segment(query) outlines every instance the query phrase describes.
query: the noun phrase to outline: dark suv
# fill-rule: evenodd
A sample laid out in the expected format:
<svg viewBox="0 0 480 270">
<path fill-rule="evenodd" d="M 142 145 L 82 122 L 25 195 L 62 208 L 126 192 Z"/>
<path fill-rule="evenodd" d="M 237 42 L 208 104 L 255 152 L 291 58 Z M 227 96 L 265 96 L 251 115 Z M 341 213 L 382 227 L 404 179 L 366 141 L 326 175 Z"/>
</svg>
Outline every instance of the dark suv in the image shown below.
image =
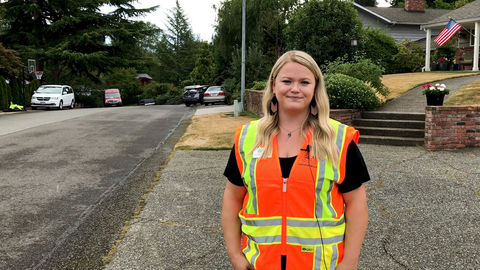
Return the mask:
<svg viewBox="0 0 480 270">
<path fill-rule="evenodd" d="M 183 98 L 182 98 L 184 103 L 187 107 L 194 104 L 198 103 L 203 104 L 203 97 L 204 93 L 208 87 L 208 85 L 191 85 L 193 86 L 188 86 L 184 87 Z"/>
</svg>

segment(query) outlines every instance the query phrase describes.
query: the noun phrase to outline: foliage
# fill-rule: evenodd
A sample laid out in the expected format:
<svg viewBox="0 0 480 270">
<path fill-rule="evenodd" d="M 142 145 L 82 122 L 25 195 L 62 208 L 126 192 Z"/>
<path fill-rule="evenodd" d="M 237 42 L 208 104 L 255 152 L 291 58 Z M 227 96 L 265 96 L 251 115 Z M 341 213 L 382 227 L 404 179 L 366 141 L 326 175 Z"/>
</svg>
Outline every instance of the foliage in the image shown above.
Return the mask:
<svg viewBox="0 0 480 270">
<path fill-rule="evenodd" d="M 31 104 L 31 97 L 36 90 L 38 89 L 41 84 L 40 81 L 36 80 L 29 81 L 31 82 L 25 86 L 25 92 L 26 106 L 30 106 Z"/>
<path fill-rule="evenodd" d="M 227 79 L 223 82 L 222 86 L 224 87 L 225 91 L 225 100 L 226 104 L 233 104 L 233 101 L 237 99 L 239 100 L 241 99 L 240 95 L 241 95 L 240 83 L 235 79 L 231 78 L 232 79 Z"/>
<path fill-rule="evenodd" d="M 301 7 L 296 10 L 290 19 L 285 31 L 286 44 L 288 49 L 296 49 L 305 51 L 311 55 L 320 65 L 342 56 L 351 54 L 352 49 L 351 44 L 351 38 L 355 37 L 361 41 L 363 36 L 363 27 L 356 10 L 351 2 L 334 0 L 312 1 L 307 2 Z"/>
<path fill-rule="evenodd" d="M 378 28 L 372 28 L 368 27 L 365 31 L 365 34 L 362 46 L 363 47 L 359 49 L 363 52 L 365 58 L 371 59 L 373 61 L 384 69 L 384 73 L 393 73 L 393 58 L 398 52 L 397 46 L 396 42 L 394 38 L 388 35 L 382 30 Z"/>
<path fill-rule="evenodd" d="M 261 49 L 257 44 L 252 44 L 247 50 L 246 54 L 245 65 L 246 66 L 245 73 L 245 81 L 246 85 L 247 85 L 254 81 L 258 80 L 262 80 L 268 77 L 271 67 L 272 63 L 268 62 Z M 237 78 L 241 78 L 241 50 L 238 48 L 232 56 L 231 69 L 230 67 L 232 77 Z"/>
<path fill-rule="evenodd" d="M 103 107 L 104 105 L 104 90 L 100 90 L 96 89 L 98 90 L 92 90 L 89 92 L 76 92 L 75 95 L 75 102 L 81 106 L 82 107 L 88 108 L 97 107 Z M 122 96 L 122 100 L 123 102 L 123 98 Z"/>
<path fill-rule="evenodd" d="M 4 19 L 8 27 L 0 34 L 0 38 L 5 46 L 16 50 L 25 58 L 37 59 L 38 70 L 45 70 L 47 83 L 69 83 L 70 79 L 80 76 L 84 76 L 96 82 L 102 74 L 108 73 L 112 66 L 120 67 L 133 66 L 143 61 L 141 41 L 154 34 L 159 30 L 141 21 L 128 20 L 129 17 L 141 15 L 149 12 L 155 9 L 135 9 L 131 4 L 132 0 L 110 1 L 97 0 L 83 1 L 67 0 L 63 1 L 8 1 L 2 5 L 5 9 Z M 107 14 L 103 14 L 99 8 L 106 3 L 115 10 Z"/>
<path fill-rule="evenodd" d="M 325 77 L 325 82 L 331 108 L 338 109 L 360 109 L 373 110 L 379 106 L 380 102 L 379 98 L 375 94 L 373 90 L 360 80 L 343 74 L 327 74 Z"/>
<path fill-rule="evenodd" d="M 246 12 L 247 16 L 246 25 L 246 48 L 258 48 L 258 51 L 262 52 L 261 57 L 257 60 L 263 63 L 272 63 L 285 51 L 285 44 L 284 29 L 291 14 L 300 4 L 300 0 L 246 0 Z M 218 22 L 215 28 L 216 32 L 213 40 L 217 79 L 215 84 L 219 84 L 228 78 L 236 77 L 241 63 L 237 60 L 232 64 L 232 57 L 238 57 L 240 49 L 242 37 L 242 0 L 226 0 L 221 2 L 218 8 Z M 254 73 L 262 74 L 267 73 L 270 67 L 264 66 L 258 67 L 247 60 L 246 67 L 247 71 L 253 68 L 258 69 Z M 248 75 L 246 81 L 247 85 L 255 79 Z M 248 49 L 247 58 L 251 49 Z M 267 70 L 258 70 L 259 68 Z"/>
<path fill-rule="evenodd" d="M 252 86 L 250 87 L 249 88 L 249 89 L 258 90 L 263 90 L 265 89 L 267 85 L 267 81 L 254 81 Z"/>
<path fill-rule="evenodd" d="M 195 64 L 196 47 L 196 43 L 193 36 L 191 28 L 182 8 L 177 0 L 176 5 L 167 16 L 167 28 L 165 32 L 160 35 L 160 39 L 155 48 L 155 53 L 160 63 L 164 70 L 164 73 L 160 79 L 160 81 L 173 83 L 176 85 L 180 85 L 183 80 L 190 78 L 190 74 L 194 68 Z"/>
<path fill-rule="evenodd" d="M 377 3 L 376 0 L 355 0 L 353 1 L 363 6 L 366 6 L 375 7 Z"/>
<path fill-rule="evenodd" d="M 0 110 L 8 108 L 9 104 L 9 91 L 10 93 L 9 87 L 4 78 L 0 75 Z"/>
<path fill-rule="evenodd" d="M 424 62 L 424 55 L 423 50 L 420 45 L 414 42 L 410 41 L 406 41 L 398 47 L 398 53 L 394 57 L 394 67 L 395 73 L 410 72 L 415 72 L 421 70 Z"/>
<path fill-rule="evenodd" d="M 350 76 L 358 79 L 369 84 L 373 87 L 376 92 L 385 97 L 389 94 L 389 89 L 383 85 L 382 81 L 381 81 L 383 69 L 377 65 L 374 64 L 370 59 L 366 59 L 356 58 L 356 62 L 352 63 L 343 63 L 342 59 L 332 62 L 330 62 L 326 68 L 326 73 L 338 73 Z"/>
<path fill-rule="evenodd" d="M 433 62 L 436 63 L 440 62 L 441 57 L 442 58 L 450 63 L 452 63 L 453 59 L 455 58 L 456 52 L 457 47 L 456 49 L 457 39 L 453 38 L 450 40 L 441 47 L 436 48 L 435 52 L 433 54 Z"/>
<path fill-rule="evenodd" d="M 14 103 L 14 104 L 23 105 L 24 101 L 23 96 L 21 80 L 16 78 L 12 79 L 11 78 L 9 84 L 11 93 L 11 97 L 10 101 Z"/>
<path fill-rule="evenodd" d="M 106 88 L 116 88 L 120 89 L 123 104 L 125 105 L 138 103 L 139 97 L 142 93 L 140 89 L 139 83 L 136 77 L 138 72 L 133 68 L 114 68 L 112 73 L 106 76 L 105 80 Z"/>
<path fill-rule="evenodd" d="M 21 72 L 23 65 L 18 53 L 19 52 L 17 52 L 13 50 L 7 49 L 0 43 L 0 75 L 7 77 L 12 78 L 19 76 Z"/>
<path fill-rule="evenodd" d="M 439 95 L 443 94 L 444 95 L 448 95 L 450 91 L 451 90 L 447 89 L 445 84 L 440 84 L 438 83 L 434 85 L 428 84 L 422 85 L 423 90 L 422 91 L 422 92 L 425 96 L 426 94 L 433 95 Z"/>
<path fill-rule="evenodd" d="M 143 91 L 142 98 L 145 99 L 155 99 L 156 103 L 160 105 L 163 104 L 179 104 L 183 101 L 181 99 L 182 95 L 181 90 L 170 83 L 161 83 L 153 82 L 143 87 Z"/>
<path fill-rule="evenodd" d="M 198 51 L 196 57 L 195 66 L 190 75 L 193 84 L 210 85 L 214 83 L 215 71 L 215 67 L 212 49 L 207 42 L 199 42 L 198 45 Z"/>
</svg>

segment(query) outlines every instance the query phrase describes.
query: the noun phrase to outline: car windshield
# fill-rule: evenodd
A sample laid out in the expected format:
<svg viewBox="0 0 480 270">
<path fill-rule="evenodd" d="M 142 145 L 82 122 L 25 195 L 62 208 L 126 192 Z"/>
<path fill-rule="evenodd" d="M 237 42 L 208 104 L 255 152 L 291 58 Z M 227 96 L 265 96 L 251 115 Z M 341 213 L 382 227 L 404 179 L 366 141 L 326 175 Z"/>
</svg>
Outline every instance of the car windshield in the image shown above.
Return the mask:
<svg viewBox="0 0 480 270">
<path fill-rule="evenodd" d="M 106 93 L 105 96 L 107 98 L 115 98 L 120 97 L 120 94 L 117 92 L 113 92 L 115 93 Z"/>
<path fill-rule="evenodd" d="M 48 87 L 42 87 L 37 90 L 37 93 L 48 94 L 62 94 L 62 87 L 58 87 L 52 86 L 53 87 L 46 86 Z"/>
<path fill-rule="evenodd" d="M 209 91 L 221 91 L 221 87 L 219 86 L 212 86 L 214 87 L 210 87 L 206 90 Z"/>
</svg>

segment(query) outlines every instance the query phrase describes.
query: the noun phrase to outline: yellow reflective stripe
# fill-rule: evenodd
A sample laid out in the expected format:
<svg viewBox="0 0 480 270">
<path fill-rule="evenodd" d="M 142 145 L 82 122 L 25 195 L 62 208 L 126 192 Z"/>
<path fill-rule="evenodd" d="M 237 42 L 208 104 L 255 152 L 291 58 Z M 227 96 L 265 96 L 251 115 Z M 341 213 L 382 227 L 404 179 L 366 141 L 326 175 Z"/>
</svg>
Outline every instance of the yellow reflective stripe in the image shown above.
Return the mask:
<svg viewBox="0 0 480 270">
<path fill-rule="evenodd" d="M 323 251 L 323 247 L 321 246 L 315 248 L 314 261 L 314 270 L 321 270 L 322 268 Z"/>
<path fill-rule="evenodd" d="M 267 237 L 272 236 L 281 235 L 281 225 L 273 226 L 260 226 L 262 227 L 254 226 L 242 225 L 242 232 L 246 235 L 250 237 Z"/>
<path fill-rule="evenodd" d="M 337 244 L 330 244 L 332 245 L 316 246 L 315 249 L 314 254 L 313 269 L 316 270 L 333 270 L 337 266 L 338 254 L 338 249 Z"/>
<path fill-rule="evenodd" d="M 242 160 L 244 163 L 242 175 L 245 184 L 248 188 L 249 196 L 249 200 L 246 207 L 245 206 L 245 211 L 250 214 L 258 214 L 258 209 L 257 190 L 255 176 L 256 172 L 255 172 L 257 161 L 256 159 L 252 159 L 250 152 L 254 144 L 256 134 L 256 130 L 258 121 L 252 121 L 244 126 L 241 133 L 239 141 L 239 150 Z"/>
<path fill-rule="evenodd" d="M 336 265 L 337 258 L 338 254 L 337 245 L 332 245 L 332 255 L 330 259 L 330 269 L 335 269 Z"/>
<path fill-rule="evenodd" d="M 343 236 L 345 232 L 345 224 L 333 227 L 297 227 L 287 226 L 287 236 L 290 236 L 300 238 L 312 238 L 312 239 L 321 237 L 325 238 L 329 238 L 339 236 Z"/>
<path fill-rule="evenodd" d="M 316 188 L 315 192 L 316 192 L 315 196 L 316 200 L 315 211 L 315 217 L 318 218 L 322 218 L 323 216 L 323 200 L 321 194 L 322 194 L 321 190 L 323 189 L 323 184 L 324 186 L 325 179 L 326 161 L 324 160 L 320 160 L 317 165 L 317 171 Z"/>
<path fill-rule="evenodd" d="M 243 251 L 244 254 L 247 259 L 250 263 L 252 265 L 255 267 L 256 261 L 260 253 L 258 247 L 256 243 L 249 238 L 247 240 L 247 246 Z"/>
<path fill-rule="evenodd" d="M 287 236 L 287 244 L 306 245 L 326 245 L 339 243 L 343 241 L 344 239 L 344 235 L 339 236 L 327 237 L 322 238 L 318 237 L 319 238 L 304 238 L 291 236 Z"/>
<path fill-rule="evenodd" d="M 293 219 L 287 218 L 287 226 L 296 227 L 312 227 L 316 228 L 323 227 L 333 227 L 343 225 L 345 222 L 343 215 L 342 218 L 338 220 L 323 220 L 319 219 L 315 220 L 311 220 L 311 219 L 307 220 Z"/>
<path fill-rule="evenodd" d="M 259 244 L 280 244 L 281 242 L 281 235 L 275 235 L 273 236 L 259 236 L 257 237 L 249 236 L 252 240 Z"/>
</svg>

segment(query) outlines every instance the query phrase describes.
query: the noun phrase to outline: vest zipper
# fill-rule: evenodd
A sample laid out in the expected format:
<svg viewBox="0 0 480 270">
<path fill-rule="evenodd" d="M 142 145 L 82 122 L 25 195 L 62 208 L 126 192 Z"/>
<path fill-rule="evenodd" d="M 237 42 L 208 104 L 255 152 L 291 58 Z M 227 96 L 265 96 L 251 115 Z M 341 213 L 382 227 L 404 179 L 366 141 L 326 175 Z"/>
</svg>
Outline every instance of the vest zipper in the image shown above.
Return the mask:
<svg viewBox="0 0 480 270">
<path fill-rule="evenodd" d="M 287 245 L 286 241 L 287 237 L 287 222 L 286 218 L 287 210 L 287 184 L 288 178 L 283 178 L 282 193 L 282 233 L 281 237 L 282 241 L 282 255 L 287 255 Z"/>
</svg>

